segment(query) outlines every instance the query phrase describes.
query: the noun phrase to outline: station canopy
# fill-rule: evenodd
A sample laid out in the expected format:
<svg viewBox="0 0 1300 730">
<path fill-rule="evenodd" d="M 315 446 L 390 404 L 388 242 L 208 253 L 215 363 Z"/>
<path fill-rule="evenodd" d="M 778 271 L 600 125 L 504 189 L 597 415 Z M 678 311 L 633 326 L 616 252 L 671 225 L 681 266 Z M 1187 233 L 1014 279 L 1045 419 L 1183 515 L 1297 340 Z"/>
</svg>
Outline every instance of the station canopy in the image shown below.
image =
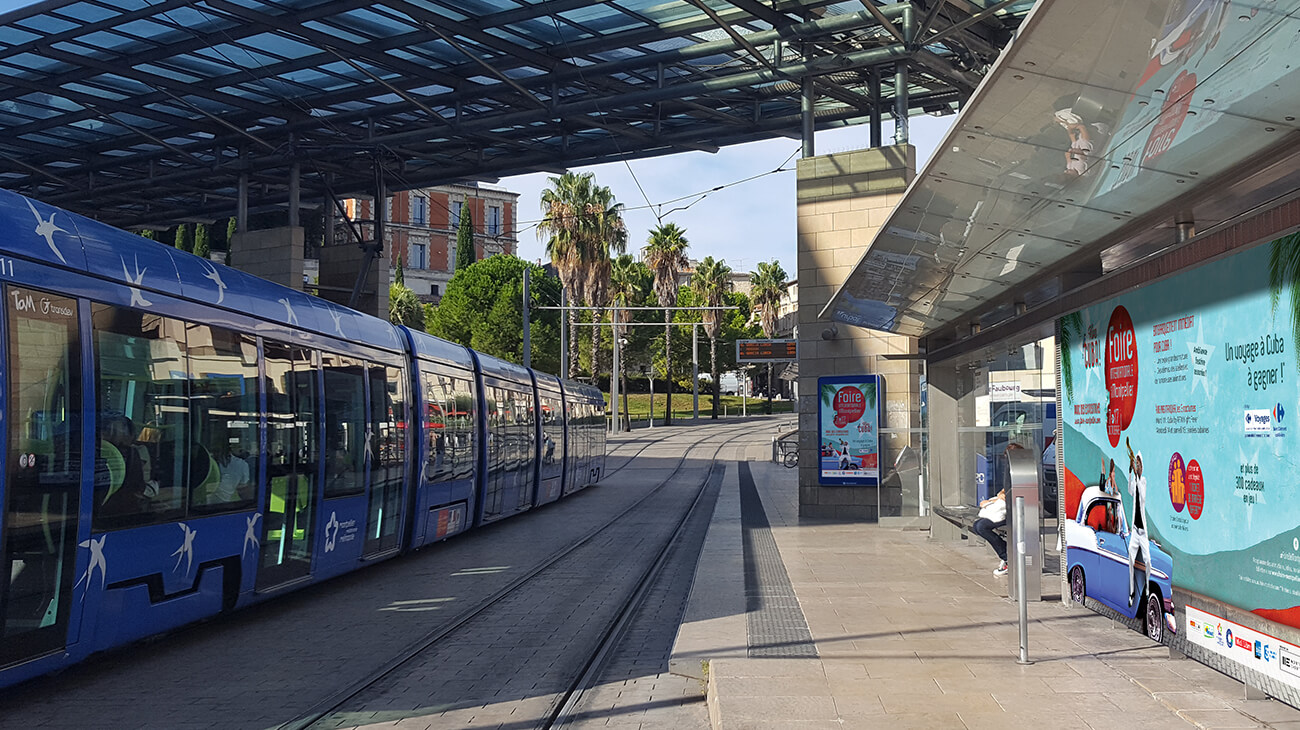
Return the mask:
<svg viewBox="0 0 1300 730">
<path fill-rule="evenodd" d="M 286 205 L 295 168 L 304 205 L 326 197 L 372 194 L 381 168 L 388 190 L 476 180 L 690 150 L 708 150 L 761 138 L 801 135 L 801 85 L 812 78 L 817 129 L 890 118 L 894 112 L 894 71 L 906 67 L 906 113 L 951 113 L 970 95 L 1033 4 L 1024 0 L 918 0 L 888 5 L 869 0 L 548 0 L 49 0 L 0 16 L 0 186 L 122 226 L 155 227 L 227 216 L 235 212 L 240 175 L 248 175 L 252 211 Z"/>
<path fill-rule="evenodd" d="M 999 59 L 821 316 L 862 327 L 928 338 L 930 350 L 997 341 L 995 332 L 1052 320 L 1074 287 L 1149 259 L 1193 232 L 1205 233 L 1240 216 L 1295 196 L 1300 184 L 1299 65 L 1295 63 L 1300 27 L 1300 0 L 1156 3 L 1132 0 L 1043 0 L 1023 22 L 1018 38 Z"/>
</svg>

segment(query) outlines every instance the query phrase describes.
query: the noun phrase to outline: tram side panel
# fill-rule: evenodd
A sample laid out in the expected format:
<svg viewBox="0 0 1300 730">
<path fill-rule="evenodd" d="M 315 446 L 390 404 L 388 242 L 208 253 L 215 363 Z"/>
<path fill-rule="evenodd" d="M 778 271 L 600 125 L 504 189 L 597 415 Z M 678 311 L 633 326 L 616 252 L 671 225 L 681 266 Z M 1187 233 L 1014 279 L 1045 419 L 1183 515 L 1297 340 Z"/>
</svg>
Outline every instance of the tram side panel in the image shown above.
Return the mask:
<svg viewBox="0 0 1300 730">
<path fill-rule="evenodd" d="M 481 415 L 480 420 L 483 436 L 483 457 L 480 461 L 481 472 L 479 502 L 475 524 L 492 522 L 531 509 L 536 488 L 536 467 L 537 450 L 535 396 L 530 373 L 523 367 L 480 353 L 473 353 L 478 367 Z"/>
<path fill-rule="evenodd" d="M 539 447 L 537 460 L 539 474 L 536 501 L 538 505 L 553 502 L 562 496 L 566 470 L 565 465 L 566 441 L 564 420 L 565 411 L 559 379 L 554 376 L 533 371 L 538 402 Z"/>
<path fill-rule="evenodd" d="M 420 420 L 421 439 L 420 450 L 415 456 L 419 461 L 413 537 L 411 547 L 420 547 L 466 530 L 471 526 L 476 504 L 475 487 L 480 446 L 477 425 L 480 414 L 477 389 L 473 372 L 426 360 L 419 360 L 416 369 L 421 395 L 419 406 L 424 417 Z"/>
</svg>

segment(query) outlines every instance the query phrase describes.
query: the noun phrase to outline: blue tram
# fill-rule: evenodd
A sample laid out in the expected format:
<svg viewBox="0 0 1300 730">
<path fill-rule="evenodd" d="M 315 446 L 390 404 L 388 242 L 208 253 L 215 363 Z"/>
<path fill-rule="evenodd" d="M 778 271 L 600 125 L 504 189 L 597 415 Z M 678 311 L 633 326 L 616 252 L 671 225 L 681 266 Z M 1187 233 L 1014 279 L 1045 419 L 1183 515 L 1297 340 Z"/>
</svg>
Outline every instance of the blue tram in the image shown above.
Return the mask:
<svg viewBox="0 0 1300 730">
<path fill-rule="evenodd" d="M 538 373 L 342 307 L 14 194 L 0 190 L 0 440 L 0 686 L 11 685 L 116 646 L 262 600 L 553 501 L 600 480 L 604 464 L 604 400 L 598 389 Z"/>
</svg>

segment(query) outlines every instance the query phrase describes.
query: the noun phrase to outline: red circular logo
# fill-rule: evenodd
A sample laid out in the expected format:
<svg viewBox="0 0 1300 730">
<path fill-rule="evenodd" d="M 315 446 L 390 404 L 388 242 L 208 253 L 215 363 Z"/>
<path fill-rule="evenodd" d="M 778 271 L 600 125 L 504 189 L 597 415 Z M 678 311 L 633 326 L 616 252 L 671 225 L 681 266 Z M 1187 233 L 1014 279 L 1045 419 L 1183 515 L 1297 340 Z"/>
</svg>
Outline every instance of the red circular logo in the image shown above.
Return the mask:
<svg viewBox="0 0 1300 730">
<path fill-rule="evenodd" d="M 1183 71 L 1174 79 L 1167 94 L 1159 116 L 1153 127 L 1143 152 L 1143 164 L 1147 165 L 1155 160 L 1171 147 L 1187 115 L 1191 100 L 1191 93 L 1195 88 L 1197 79 L 1194 74 Z"/>
<path fill-rule="evenodd" d="M 1200 465 L 1196 460 L 1192 460 L 1187 464 L 1186 475 L 1186 501 L 1188 512 L 1193 519 L 1199 519 L 1202 513 L 1204 501 L 1204 488 L 1203 477 Z"/>
<path fill-rule="evenodd" d="M 1112 447 L 1118 447 L 1121 432 L 1130 425 L 1135 411 L 1138 383 L 1138 361 L 1136 336 L 1130 315 L 1122 305 L 1112 312 L 1108 326 L 1105 346 L 1106 354 L 1105 380 L 1109 400 L 1107 416 L 1107 436 Z"/>
<path fill-rule="evenodd" d="M 1176 513 L 1181 513 L 1186 505 L 1186 487 L 1185 464 L 1180 454 L 1176 451 L 1170 459 L 1168 477 L 1171 503 Z"/>
<path fill-rule="evenodd" d="M 863 394 L 858 388 L 851 386 L 846 386 L 837 391 L 834 399 L 833 408 L 835 412 L 835 423 L 837 427 L 843 427 L 858 420 L 865 413 L 865 398 Z"/>
</svg>

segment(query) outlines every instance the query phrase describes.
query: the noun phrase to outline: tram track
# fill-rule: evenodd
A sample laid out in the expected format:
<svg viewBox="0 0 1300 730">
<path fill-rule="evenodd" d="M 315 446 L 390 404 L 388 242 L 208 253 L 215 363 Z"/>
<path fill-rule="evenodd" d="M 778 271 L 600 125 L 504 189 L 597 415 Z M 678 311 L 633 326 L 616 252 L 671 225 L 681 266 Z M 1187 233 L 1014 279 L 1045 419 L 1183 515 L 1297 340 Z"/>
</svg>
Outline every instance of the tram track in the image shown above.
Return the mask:
<svg viewBox="0 0 1300 730">
<path fill-rule="evenodd" d="M 645 571 L 638 579 L 629 599 L 618 609 L 616 622 L 602 630 L 595 655 L 589 658 L 568 688 L 545 716 L 537 716 L 538 727 L 551 727 L 565 719 L 568 708 L 581 696 L 584 682 L 591 682 L 591 672 L 598 673 L 601 654 L 616 642 L 622 624 L 634 609 L 690 515 L 696 508 L 718 466 L 719 456 L 723 449 L 754 428 L 752 422 L 726 428 L 699 439 L 696 431 L 676 431 L 642 444 L 622 465 L 606 473 L 604 481 L 632 463 L 650 447 L 669 445 L 679 437 L 695 438 L 685 445 L 671 471 L 643 494 L 611 517 L 523 572 L 495 591 L 410 643 L 386 662 L 347 686 L 323 699 L 299 716 L 278 726 L 284 730 L 300 730 L 313 727 L 338 726 L 336 715 L 350 702 L 394 676 L 400 676 L 400 670 L 495 607 L 516 596 L 529 583 L 543 579 L 547 572 L 634 513 L 670 485 L 698 452 L 712 446 L 712 451 L 704 460 L 707 468 L 691 499 L 691 505 Z"/>
</svg>

